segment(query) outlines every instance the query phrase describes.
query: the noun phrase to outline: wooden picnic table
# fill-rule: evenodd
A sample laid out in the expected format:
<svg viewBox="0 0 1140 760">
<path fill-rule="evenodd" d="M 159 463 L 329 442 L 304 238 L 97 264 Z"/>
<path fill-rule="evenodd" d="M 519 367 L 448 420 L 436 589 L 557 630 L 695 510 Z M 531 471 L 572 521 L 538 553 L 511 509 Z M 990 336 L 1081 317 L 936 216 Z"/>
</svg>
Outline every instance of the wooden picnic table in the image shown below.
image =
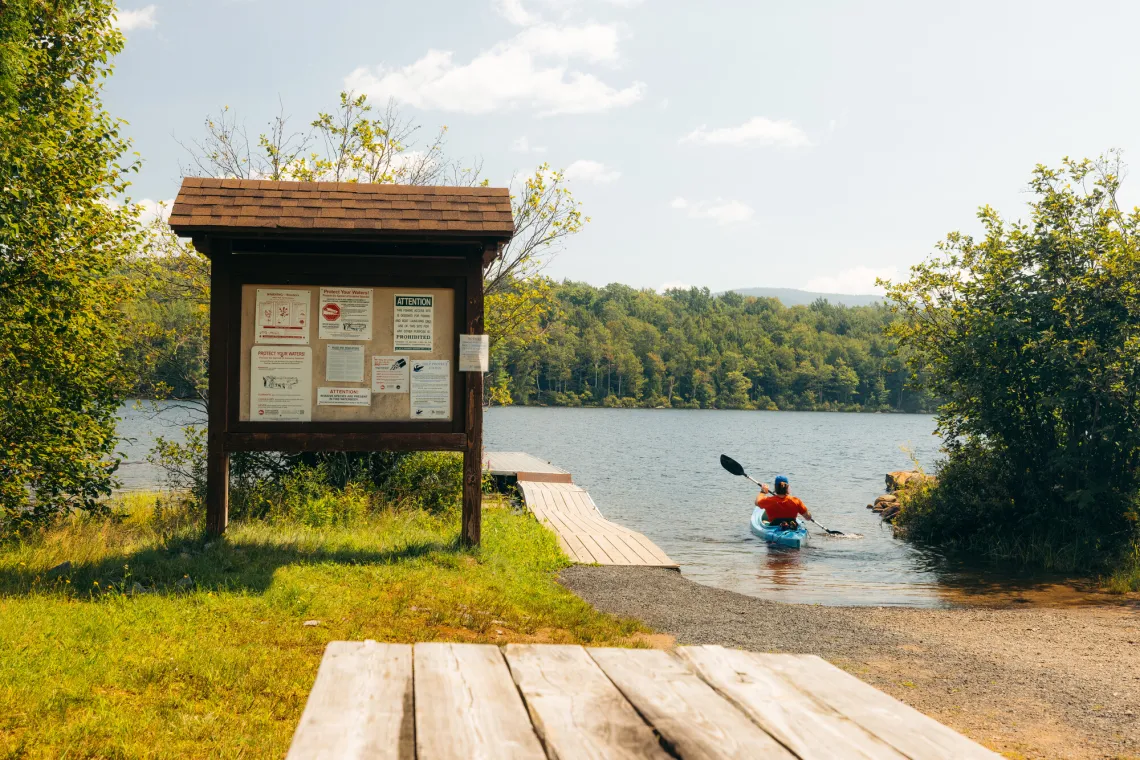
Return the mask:
<svg viewBox="0 0 1140 760">
<path fill-rule="evenodd" d="M 999 756 L 815 656 L 754 653 L 714 646 L 680 647 L 675 653 L 646 649 L 584 648 L 579 646 L 514 644 L 505 646 L 443 643 L 389 644 L 368 641 L 329 643 L 288 755 L 288 760 L 383 760 L 522 759 L 694 758 L 855 758 L 967 760 Z"/>
</svg>

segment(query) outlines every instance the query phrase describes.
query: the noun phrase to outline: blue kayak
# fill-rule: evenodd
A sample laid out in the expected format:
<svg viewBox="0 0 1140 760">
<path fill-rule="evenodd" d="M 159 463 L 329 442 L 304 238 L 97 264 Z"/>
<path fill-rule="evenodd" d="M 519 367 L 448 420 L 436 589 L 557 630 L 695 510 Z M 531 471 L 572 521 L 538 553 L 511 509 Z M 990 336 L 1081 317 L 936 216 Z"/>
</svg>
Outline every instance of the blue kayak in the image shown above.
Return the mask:
<svg viewBox="0 0 1140 760">
<path fill-rule="evenodd" d="M 788 529 L 768 523 L 765 519 L 765 511 L 757 506 L 753 512 L 750 524 L 751 532 L 755 535 L 772 544 L 792 548 L 799 548 L 808 541 L 808 533 L 806 527 L 799 523 L 795 529 Z"/>
</svg>

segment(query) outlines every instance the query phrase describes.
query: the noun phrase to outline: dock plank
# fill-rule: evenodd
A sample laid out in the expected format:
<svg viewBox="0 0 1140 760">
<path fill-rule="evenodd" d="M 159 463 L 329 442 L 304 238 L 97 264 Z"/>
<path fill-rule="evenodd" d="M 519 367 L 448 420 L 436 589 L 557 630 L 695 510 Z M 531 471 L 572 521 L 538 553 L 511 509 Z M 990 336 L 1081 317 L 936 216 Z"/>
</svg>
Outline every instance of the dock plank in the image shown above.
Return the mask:
<svg viewBox="0 0 1140 760">
<path fill-rule="evenodd" d="M 913 760 L 997 760 L 999 756 L 955 731 L 813 655 L 757 655 L 773 671 L 793 680 L 801 690 L 845 716 Z"/>
<path fill-rule="evenodd" d="M 906 760 L 905 756 L 851 720 L 798 689 L 795 684 L 767 666 L 765 659 L 752 653 L 715 646 L 681 647 L 678 653 L 708 684 L 734 704 L 773 737 L 803 760 Z"/>
<path fill-rule="evenodd" d="M 633 565 L 656 566 L 675 569 L 679 566 L 644 535 L 605 519 L 588 493 L 579 486 L 569 483 L 519 482 L 520 491 L 529 510 L 559 537 L 560 544 L 571 561 L 607 565 Z"/>
<path fill-rule="evenodd" d="M 676 754 L 689 760 L 701 760 L 717 758 L 776 758 L 790 760 L 794 756 L 676 658 L 660 650 L 640 650 L 604 648 L 586 650 L 619 690 L 674 749 Z"/>
<path fill-rule="evenodd" d="M 522 694 L 536 731 L 544 743 L 549 756 L 564 760 L 592 760 L 597 758 L 666 760 L 670 757 L 662 748 L 653 730 L 638 714 L 581 646 L 509 644 L 505 650 L 505 656 L 516 684 Z"/>
<path fill-rule="evenodd" d="M 546 756 L 500 650 L 492 645 L 437 643 L 420 643 L 414 647 L 414 673 L 416 747 L 419 760 L 462 760 L 477 759 L 545 760 Z"/>
<path fill-rule="evenodd" d="M 412 646 L 404 644 L 381 644 L 371 640 L 360 642 L 333 641 L 328 644 L 289 750 L 286 760 L 415 760 L 413 696 Z"/>
</svg>

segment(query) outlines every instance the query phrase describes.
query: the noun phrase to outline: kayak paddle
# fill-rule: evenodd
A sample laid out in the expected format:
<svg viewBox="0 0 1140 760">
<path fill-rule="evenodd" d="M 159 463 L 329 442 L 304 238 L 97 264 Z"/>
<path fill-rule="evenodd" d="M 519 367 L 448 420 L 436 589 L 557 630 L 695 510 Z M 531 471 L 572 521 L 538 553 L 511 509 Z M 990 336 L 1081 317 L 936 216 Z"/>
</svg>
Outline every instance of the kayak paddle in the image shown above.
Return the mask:
<svg viewBox="0 0 1140 760">
<path fill-rule="evenodd" d="M 738 462 L 722 453 L 719 460 L 723 468 L 734 475 L 744 477 L 758 486 L 764 486 L 747 474 Z M 833 535 L 859 537 L 858 534 L 847 534 L 841 531 L 831 530 L 820 524 L 816 520 L 809 518 L 809 520 L 827 533 Z"/>
</svg>

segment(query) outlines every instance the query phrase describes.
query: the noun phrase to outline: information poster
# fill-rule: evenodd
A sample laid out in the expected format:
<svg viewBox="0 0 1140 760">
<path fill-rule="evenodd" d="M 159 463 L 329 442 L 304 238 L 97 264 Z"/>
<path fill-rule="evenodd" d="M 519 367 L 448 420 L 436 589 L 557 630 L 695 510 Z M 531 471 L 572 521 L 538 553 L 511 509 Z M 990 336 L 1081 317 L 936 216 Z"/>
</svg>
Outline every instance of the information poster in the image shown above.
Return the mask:
<svg viewBox="0 0 1140 760">
<path fill-rule="evenodd" d="M 360 383 L 364 382 L 364 373 L 365 359 L 364 346 L 358 345 L 348 345 L 328 344 L 326 361 L 325 380 L 331 382 L 351 382 Z"/>
<path fill-rule="evenodd" d="M 450 419 L 450 360 L 418 360 L 411 363 L 411 419 Z"/>
<path fill-rule="evenodd" d="M 395 294 L 394 332 L 394 352 L 432 352 L 434 297 L 431 295 Z"/>
<path fill-rule="evenodd" d="M 371 390 L 374 393 L 409 393 L 409 361 L 407 357 L 397 356 L 372 356 L 372 365 Z"/>
<path fill-rule="evenodd" d="M 319 338 L 323 340 L 354 340 L 367 341 L 372 339 L 373 290 L 369 288 L 359 288 L 343 287 L 331 288 L 321 287 L 319 299 L 320 303 Z"/>
<path fill-rule="evenodd" d="M 251 367 L 250 421 L 311 421 L 312 367 L 312 356 L 310 347 L 286 347 L 256 346 L 252 348 Z"/>
<path fill-rule="evenodd" d="M 324 387 L 317 387 L 317 405 L 322 406 L 341 406 L 368 407 L 371 403 L 371 394 L 368 388 Z"/>
<path fill-rule="evenodd" d="M 485 373 L 489 371 L 489 336 L 485 334 L 477 335 L 460 334 L 459 339 L 459 371 L 464 372 L 474 372 Z"/>
<path fill-rule="evenodd" d="M 306 290 L 272 289 L 263 289 L 256 289 L 257 315 L 255 338 L 256 343 L 308 345 L 309 341 L 309 324 L 310 292 Z"/>
</svg>

